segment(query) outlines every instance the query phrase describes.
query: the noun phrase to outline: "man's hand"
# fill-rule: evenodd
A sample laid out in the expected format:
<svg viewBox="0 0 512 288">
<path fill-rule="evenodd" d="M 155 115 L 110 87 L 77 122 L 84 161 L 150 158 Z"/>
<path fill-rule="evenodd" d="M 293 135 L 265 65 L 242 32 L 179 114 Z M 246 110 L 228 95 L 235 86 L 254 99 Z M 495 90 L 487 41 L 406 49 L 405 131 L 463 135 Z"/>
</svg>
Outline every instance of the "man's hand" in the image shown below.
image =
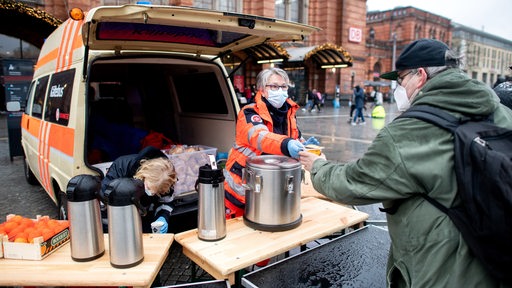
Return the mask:
<svg viewBox="0 0 512 288">
<path fill-rule="evenodd" d="M 313 165 L 314 161 L 321 158 L 324 159 L 326 159 L 325 154 L 322 154 L 319 156 L 315 154 L 305 151 L 301 151 L 300 153 L 299 151 L 300 160 L 301 164 L 305 167 L 303 168 L 309 172 L 311 172 Z"/>
</svg>

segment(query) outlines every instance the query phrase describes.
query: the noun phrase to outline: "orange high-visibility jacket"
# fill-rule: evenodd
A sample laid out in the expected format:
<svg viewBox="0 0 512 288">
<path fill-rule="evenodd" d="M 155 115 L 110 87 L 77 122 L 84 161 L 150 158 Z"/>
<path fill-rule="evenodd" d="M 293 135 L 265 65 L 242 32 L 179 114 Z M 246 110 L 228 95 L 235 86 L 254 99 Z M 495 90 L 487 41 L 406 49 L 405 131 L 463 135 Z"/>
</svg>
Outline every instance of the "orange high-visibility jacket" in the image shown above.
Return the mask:
<svg viewBox="0 0 512 288">
<path fill-rule="evenodd" d="M 287 143 L 293 139 L 298 140 L 302 138 L 301 133 L 297 127 L 296 112 L 300 106 L 294 102 L 289 98 L 286 100 L 290 107 L 288 110 L 286 118 L 287 128 L 287 135 L 278 134 L 273 132 L 273 120 L 259 91 L 255 97 L 255 102 L 244 106 L 238 115 L 236 127 L 236 136 L 235 143 L 229 154 L 226 164 L 227 175 L 224 183 L 226 192 L 226 207 L 232 210 L 237 210 L 236 217 L 243 215 L 243 206 L 245 203 L 245 190 L 241 187 L 242 179 L 242 171 L 246 165 L 246 159 L 249 157 L 265 154 L 290 156 L 287 147 Z"/>
</svg>

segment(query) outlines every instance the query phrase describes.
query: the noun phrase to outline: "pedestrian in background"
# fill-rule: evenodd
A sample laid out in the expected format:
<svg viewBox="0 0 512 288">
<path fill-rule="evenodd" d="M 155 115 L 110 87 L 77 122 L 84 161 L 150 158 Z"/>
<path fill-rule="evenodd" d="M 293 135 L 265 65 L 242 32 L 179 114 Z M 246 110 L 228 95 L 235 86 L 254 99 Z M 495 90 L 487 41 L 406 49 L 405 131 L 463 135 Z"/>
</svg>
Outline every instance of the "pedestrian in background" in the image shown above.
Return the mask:
<svg viewBox="0 0 512 288">
<path fill-rule="evenodd" d="M 311 180 L 316 191 L 338 202 L 351 205 L 382 203 L 387 212 L 388 231 L 392 240 L 386 274 L 388 287 L 507 287 L 491 276 L 486 269 L 470 251 L 461 234 L 447 215 L 418 194 L 424 193 L 438 201 L 444 206 L 450 208 L 460 203 L 454 167 L 454 146 L 452 133 L 432 124 L 413 118 L 401 118 L 390 123 L 381 130 L 364 155 L 353 163 L 336 163 L 327 161 L 324 155 L 320 156 L 300 151 L 300 161 L 311 174 Z M 456 116 L 466 115 L 475 117 L 493 115 L 495 124 L 512 130 L 512 111 L 499 103 L 498 98 L 486 84 L 470 78 L 459 68 L 460 58 L 442 42 L 432 39 L 419 39 L 406 46 L 396 62 L 396 71 L 382 74 L 380 78 L 396 80 L 398 85 L 394 93 L 399 112 L 415 105 L 432 105 Z"/>
<path fill-rule="evenodd" d="M 318 89 L 313 89 L 313 96 L 312 94 L 313 100 L 313 106 L 311 111 L 315 111 L 315 109 L 313 108 L 317 107 L 317 111 L 320 112 L 321 112 L 321 107 L 323 98 L 322 93 L 317 90 Z"/>
<path fill-rule="evenodd" d="M 357 121 L 359 117 L 361 120 L 360 124 L 364 125 L 365 123 L 364 115 L 363 114 L 363 110 L 365 98 L 364 91 L 358 84 L 354 89 L 353 91 L 355 107 L 355 114 L 352 122 L 351 125 L 357 125 Z"/>
</svg>

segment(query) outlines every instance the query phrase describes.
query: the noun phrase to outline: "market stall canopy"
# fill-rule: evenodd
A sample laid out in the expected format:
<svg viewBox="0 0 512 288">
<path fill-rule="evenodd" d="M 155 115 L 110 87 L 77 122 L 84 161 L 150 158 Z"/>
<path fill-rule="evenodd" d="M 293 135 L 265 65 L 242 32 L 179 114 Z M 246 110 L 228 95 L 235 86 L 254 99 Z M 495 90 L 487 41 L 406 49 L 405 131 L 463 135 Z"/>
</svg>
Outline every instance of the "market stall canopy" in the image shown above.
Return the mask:
<svg viewBox="0 0 512 288">
<path fill-rule="evenodd" d="M 325 44 L 313 46 L 303 47 L 293 47 L 285 48 L 291 57 L 288 60 L 288 62 L 293 62 L 306 61 L 311 59 L 320 66 L 320 68 L 326 69 L 329 68 L 338 68 L 351 67 L 353 59 L 351 55 L 347 51 L 341 47 L 330 43 L 325 43 Z"/>
</svg>

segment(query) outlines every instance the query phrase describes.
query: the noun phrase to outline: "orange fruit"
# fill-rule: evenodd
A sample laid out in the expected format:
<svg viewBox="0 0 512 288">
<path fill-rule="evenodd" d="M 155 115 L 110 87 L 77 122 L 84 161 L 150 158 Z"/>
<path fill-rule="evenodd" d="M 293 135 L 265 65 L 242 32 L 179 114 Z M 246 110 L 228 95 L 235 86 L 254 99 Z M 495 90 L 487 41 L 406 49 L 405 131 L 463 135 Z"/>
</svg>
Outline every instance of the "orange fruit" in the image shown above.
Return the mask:
<svg viewBox="0 0 512 288">
<path fill-rule="evenodd" d="M 42 233 L 39 231 L 35 230 L 35 231 L 28 233 L 27 239 L 30 243 L 34 243 L 34 238 L 36 238 L 42 236 Z"/>
<path fill-rule="evenodd" d="M 8 222 L 13 222 L 20 223 L 23 218 L 21 215 L 14 215 L 14 216 L 9 218 Z"/>
<path fill-rule="evenodd" d="M 48 223 L 46 223 L 48 227 L 53 229 L 54 228 L 59 226 L 60 225 L 59 221 L 54 219 L 51 219 L 46 222 Z"/>
<path fill-rule="evenodd" d="M 30 220 L 32 219 L 26 218 L 22 218 L 22 220 L 20 222 L 21 225 L 26 225 L 28 227 L 33 227 L 35 225 L 34 221 Z"/>
<path fill-rule="evenodd" d="M 36 231 L 36 228 L 34 227 L 27 227 L 22 231 L 28 234 L 32 232 Z"/>
<path fill-rule="evenodd" d="M 43 229 L 41 234 L 43 234 L 40 236 L 43 236 L 43 240 L 45 241 L 49 239 L 55 234 L 53 230 L 49 228 L 45 228 L 47 229 Z"/>
<path fill-rule="evenodd" d="M 28 242 L 27 238 L 20 237 L 16 237 L 14 241 L 14 242 L 19 243 L 28 243 Z"/>
<path fill-rule="evenodd" d="M 19 226 L 19 224 L 15 222 L 6 222 L 4 226 L 4 231 L 8 233 L 12 230 Z"/>
<path fill-rule="evenodd" d="M 8 234 L 8 236 L 10 240 L 15 238 L 16 235 L 20 233 L 24 230 L 24 228 L 20 226 L 17 227 L 11 230 Z"/>
</svg>

